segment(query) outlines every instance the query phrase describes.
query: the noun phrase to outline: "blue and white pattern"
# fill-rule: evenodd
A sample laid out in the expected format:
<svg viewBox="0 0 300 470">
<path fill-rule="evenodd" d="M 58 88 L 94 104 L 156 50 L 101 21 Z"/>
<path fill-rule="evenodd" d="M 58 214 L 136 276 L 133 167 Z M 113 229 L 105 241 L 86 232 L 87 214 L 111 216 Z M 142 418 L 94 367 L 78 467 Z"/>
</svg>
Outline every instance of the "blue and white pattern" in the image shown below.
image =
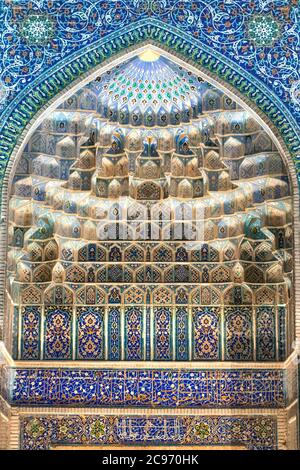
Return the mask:
<svg viewBox="0 0 300 470">
<path fill-rule="evenodd" d="M 10 93 L 8 100 L 12 99 L 39 74 L 87 46 L 91 46 L 99 39 L 138 21 L 157 19 L 187 32 L 197 40 L 215 49 L 237 63 L 261 80 L 295 111 L 299 113 L 300 107 L 289 103 L 292 84 L 299 79 L 299 32 L 297 25 L 299 12 L 296 0 L 262 0 L 250 2 L 215 0 L 183 0 L 179 1 L 167 0 L 162 1 L 114 0 L 107 1 L 95 0 L 58 0 L 51 2 L 44 0 L 32 0 L 29 5 L 27 0 L 6 0 L 0 11 L 3 54 L 1 79 L 3 85 Z M 253 18 L 264 18 L 256 23 L 256 36 L 266 36 L 265 29 L 270 17 L 277 24 L 281 34 L 275 31 L 273 41 L 265 41 L 264 45 L 252 41 L 252 26 Z M 26 22 L 32 26 L 36 23 L 39 18 L 40 27 L 48 31 L 48 39 L 40 43 L 37 38 L 39 34 L 38 25 L 27 38 L 22 33 Z"/>
</svg>

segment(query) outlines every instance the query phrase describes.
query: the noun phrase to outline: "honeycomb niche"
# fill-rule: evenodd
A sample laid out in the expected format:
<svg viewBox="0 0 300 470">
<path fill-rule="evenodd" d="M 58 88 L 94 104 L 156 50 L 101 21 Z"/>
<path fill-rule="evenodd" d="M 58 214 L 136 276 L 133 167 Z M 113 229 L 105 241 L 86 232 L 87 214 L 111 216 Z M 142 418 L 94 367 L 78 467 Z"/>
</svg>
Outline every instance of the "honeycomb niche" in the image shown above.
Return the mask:
<svg viewBox="0 0 300 470">
<path fill-rule="evenodd" d="M 14 177 L 9 208 L 9 236 L 7 302 L 13 321 L 13 357 L 20 361 L 266 361 L 283 361 L 290 355 L 294 326 L 292 297 L 293 275 L 293 243 L 292 204 L 286 167 L 275 145 L 253 116 L 223 92 L 166 58 L 152 51 L 147 51 L 113 69 L 82 88 L 54 111 L 49 113 L 30 139 L 21 157 Z"/>
</svg>

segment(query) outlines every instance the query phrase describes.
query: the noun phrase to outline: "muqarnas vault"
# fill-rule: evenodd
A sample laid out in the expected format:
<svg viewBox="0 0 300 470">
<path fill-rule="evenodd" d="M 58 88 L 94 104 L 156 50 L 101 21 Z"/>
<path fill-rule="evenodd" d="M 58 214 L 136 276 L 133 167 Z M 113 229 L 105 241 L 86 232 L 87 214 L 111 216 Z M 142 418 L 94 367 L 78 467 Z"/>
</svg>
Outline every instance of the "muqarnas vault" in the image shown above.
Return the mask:
<svg viewBox="0 0 300 470">
<path fill-rule="evenodd" d="M 292 204 L 286 167 L 274 143 L 253 116 L 223 92 L 170 60 L 150 50 L 105 73 L 81 89 L 45 118 L 26 146 L 16 171 L 9 207 L 9 238 L 7 302 L 13 318 L 12 352 L 18 366 L 13 372 L 12 403 L 21 406 L 68 406 L 120 408 L 120 415 L 91 417 L 82 423 L 80 417 L 25 417 L 22 422 L 22 448 L 48 448 L 54 443 L 173 445 L 242 445 L 246 448 L 277 448 L 278 415 L 287 404 L 286 375 L 280 365 L 290 354 L 294 331 L 292 292 L 293 280 L 293 247 Z M 148 408 L 147 415 L 130 416 L 130 410 Z M 194 410 L 215 408 L 214 414 L 190 414 Z M 167 410 L 153 416 L 149 410 L 158 407 Z M 175 408 L 180 414 L 169 416 L 168 410 Z M 63 420 L 66 431 L 59 431 Z"/>
</svg>

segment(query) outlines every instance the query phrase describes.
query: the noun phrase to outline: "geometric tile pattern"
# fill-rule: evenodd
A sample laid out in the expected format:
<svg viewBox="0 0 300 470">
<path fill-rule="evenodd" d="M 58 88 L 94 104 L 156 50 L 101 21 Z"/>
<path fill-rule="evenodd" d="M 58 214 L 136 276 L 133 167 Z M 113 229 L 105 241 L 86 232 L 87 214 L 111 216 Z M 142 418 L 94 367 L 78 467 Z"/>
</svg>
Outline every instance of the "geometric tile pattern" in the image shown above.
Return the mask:
<svg viewBox="0 0 300 470">
<path fill-rule="evenodd" d="M 45 359 L 64 359 L 71 358 L 71 316 L 72 310 L 69 306 L 63 310 L 59 308 L 51 307 L 47 307 L 45 314 L 46 319 L 45 322 L 45 341 L 44 345 Z"/>
<path fill-rule="evenodd" d="M 226 333 L 225 342 L 226 360 L 252 360 L 252 349 L 253 348 L 251 339 L 252 335 L 252 309 L 248 307 L 235 308 L 227 308 L 225 315 Z"/>
<path fill-rule="evenodd" d="M 286 169 L 275 145 L 252 116 L 222 92 L 150 49 L 106 74 L 102 81 L 97 80 L 85 86 L 48 115 L 27 144 L 18 167 L 10 203 L 10 214 L 8 268 L 13 279 L 8 288 L 13 305 L 20 305 L 19 315 L 23 321 L 15 320 L 18 349 L 14 357 L 18 359 L 144 361 L 196 360 L 263 361 L 282 360 L 286 335 L 284 315 L 276 324 L 277 312 L 268 312 L 277 301 L 289 313 L 288 278 L 292 278 L 292 220 Z M 118 95 L 125 97 L 126 106 L 115 109 Z M 71 161 L 68 176 L 62 169 L 67 155 Z M 171 98 L 160 107 L 165 88 Z M 160 83 L 165 70 L 169 78 Z M 184 131 L 174 128 L 174 124 L 184 126 Z M 258 172 L 262 178 L 257 181 L 252 178 Z M 155 123 L 165 129 L 152 129 Z M 261 202 L 273 201 L 261 207 Z"/>
<path fill-rule="evenodd" d="M 90 446 L 119 444 L 123 445 L 138 444 L 142 446 L 153 445 L 168 445 L 172 446 L 187 445 L 209 446 L 218 445 L 244 446 L 249 450 L 275 450 L 277 446 L 277 427 L 276 418 L 268 416 L 255 416 L 251 417 L 227 416 L 168 417 L 164 416 L 153 417 L 111 416 L 72 416 L 25 416 L 21 418 L 21 449 L 25 450 L 42 449 L 48 449 L 56 445 Z"/>
</svg>

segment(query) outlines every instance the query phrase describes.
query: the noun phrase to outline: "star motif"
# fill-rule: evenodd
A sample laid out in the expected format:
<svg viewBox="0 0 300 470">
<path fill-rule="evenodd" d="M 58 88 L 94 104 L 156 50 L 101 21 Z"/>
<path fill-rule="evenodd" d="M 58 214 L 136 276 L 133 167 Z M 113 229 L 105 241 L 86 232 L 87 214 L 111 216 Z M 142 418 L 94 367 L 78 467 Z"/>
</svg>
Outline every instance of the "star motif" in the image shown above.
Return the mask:
<svg viewBox="0 0 300 470">
<path fill-rule="evenodd" d="M 20 25 L 20 34 L 23 39 L 30 45 L 43 45 L 48 43 L 52 39 L 54 35 L 55 29 L 54 21 L 47 15 L 35 14 L 30 14 L 24 19 Z"/>
<path fill-rule="evenodd" d="M 258 47 L 271 47 L 276 40 L 280 37 L 281 31 L 281 26 L 279 22 L 271 15 L 259 16 L 252 16 L 248 23 L 247 28 L 247 33 L 248 39 L 254 43 Z"/>
</svg>

